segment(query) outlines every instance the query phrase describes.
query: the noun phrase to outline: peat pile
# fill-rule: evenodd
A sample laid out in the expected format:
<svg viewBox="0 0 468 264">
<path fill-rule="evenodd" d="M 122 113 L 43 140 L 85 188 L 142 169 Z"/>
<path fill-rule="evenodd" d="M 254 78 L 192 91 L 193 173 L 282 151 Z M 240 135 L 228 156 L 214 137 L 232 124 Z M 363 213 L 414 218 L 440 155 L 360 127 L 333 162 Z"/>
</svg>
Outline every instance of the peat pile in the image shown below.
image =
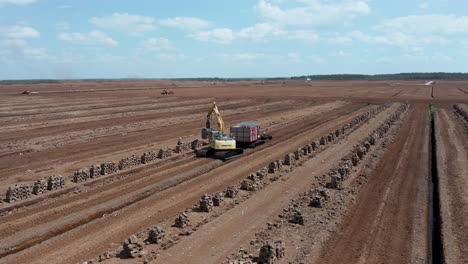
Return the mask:
<svg viewBox="0 0 468 264">
<path fill-rule="evenodd" d="M 38 180 L 33 183 L 28 183 L 16 184 L 12 186 L 8 187 L 4 200 L 9 203 L 10 203 L 26 199 L 30 197 L 34 194 L 35 195 L 40 195 L 45 193 L 48 191 L 52 191 L 57 190 L 64 187 L 65 183 L 63 176 L 58 175 L 58 176 L 52 175 L 47 180 L 43 179 Z"/>
</svg>

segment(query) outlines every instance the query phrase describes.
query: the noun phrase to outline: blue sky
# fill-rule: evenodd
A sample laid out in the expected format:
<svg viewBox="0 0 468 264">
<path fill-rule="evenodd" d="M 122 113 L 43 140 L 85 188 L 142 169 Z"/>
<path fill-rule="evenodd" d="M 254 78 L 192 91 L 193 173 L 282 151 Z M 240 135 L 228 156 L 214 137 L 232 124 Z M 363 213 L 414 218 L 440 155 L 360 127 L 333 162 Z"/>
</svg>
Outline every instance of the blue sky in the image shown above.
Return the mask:
<svg viewBox="0 0 468 264">
<path fill-rule="evenodd" d="M 381 1 L 375 0 L 250 0 L 158 1 L 142 0 L 138 1 L 108 0 L 55 1 L 51 0 L 0 0 L 0 79 L 59 78 L 131 78 L 135 77 L 158 78 L 191 77 L 270 77 L 315 74 L 350 73 L 375 74 L 384 73 L 441 71 L 452 72 L 468 72 L 468 1 L 462 0 Z"/>
</svg>

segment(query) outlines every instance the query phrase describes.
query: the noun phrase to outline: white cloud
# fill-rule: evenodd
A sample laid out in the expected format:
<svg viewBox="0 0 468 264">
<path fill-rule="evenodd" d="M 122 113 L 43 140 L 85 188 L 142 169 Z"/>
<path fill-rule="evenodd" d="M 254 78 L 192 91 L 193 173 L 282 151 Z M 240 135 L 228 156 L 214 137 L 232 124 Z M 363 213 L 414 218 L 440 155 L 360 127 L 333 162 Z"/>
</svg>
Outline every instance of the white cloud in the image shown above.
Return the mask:
<svg viewBox="0 0 468 264">
<path fill-rule="evenodd" d="M 189 36 L 201 41 L 228 44 L 235 40 L 242 40 L 263 41 L 271 39 L 296 40 L 312 43 L 316 42 L 320 39 L 318 33 L 314 28 L 318 26 L 344 24 L 358 16 L 366 15 L 370 13 L 370 8 L 368 4 L 368 0 L 337 0 L 333 1 L 327 0 L 259 0 L 256 7 L 263 21 L 248 27 L 241 28 L 237 31 L 227 28 L 219 28 L 210 30 L 195 32 Z M 353 41 L 349 38 L 340 37 L 333 40 L 333 42 L 348 42 Z M 295 7 L 282 8 L 282 5 L 286 2 L 296 2 Z"/>
<path fill-rule="evenodd" d="M 235 34 L 231 29 L 227 28 L 218 28 L 213 30 L 205 31 L 195 32 L 189 35 L 190 36 L 195 39 L 200 41 L 207 42 L 213 42 L 223 44 L 228 44 L 232 42 L 235 38 Z"/>
<path fill-rule="evenodd" d="M 157 58 L 161 60 L 172 61 L 180 61 L 186 59 L 186 57 L 183 53 L 179 52 L 172 42 L 166 38 L 161 37 L 159 38 L 150 38 L 142 41 L 136 51 L 138 57 L 145 58 Z"/>
<path fill-rule="evenodd" d="M 425 9 L 429 8 L 429 3 L 427 2 L 423 2 L 421 3 L 417 6 L 421 9 Z"/>
<path fill-rule="evenodd" d="M 411 48 L 418 47 L 430 44 L 446 44 L 448 41 L 444 38 L 434 35 L 427 35 L 423 36 L 415 35 L 410 34 L 401 32 L 390 32 L 382 34 L 373 35 L 367 34 L 359 31 L 355 31 L 350 33 L 347 37 L 360 41 L 375 44 L 381 44 L 398 46 L 404 48 L 406 47 Z"/>
<path fill-rule="evenodd" d="M 211 22 L 199 18 L 191 17 L 175 17 L 173 18 L 169 18 L 161 20 L 159 20 L 159 24 L 163 26 L 176 28 L 193 31 L 207 28 L 211 26 Z"/>
<path fill-rule="evenodd" d="M 440 65 L 452 63 L 456 61 L 451 57 L 444 54 L 439 53 L 429 54 L 412 54 L 404 53 L 397 57 L 393 56 L 394 57 L 384 56 L 376 59 L 378 62 L 391 63 L 398 63 L 403 65 L 414 64 L 419 65 L 423 65 L 427 67 L 435 66 L 440 69 L 433 68 L 435 69 L 425 70 L 428 71 L 444 71 L 439 68 Z"/>
<path fill-rule="evenodd" d="M 64 21 L 61 21 L 57 23 L 53 26 L 58 30 L 62 31 L 66 31 L 70 30 L 70 24 Z"/>
<path fill-rule="evenodd" d="M 375 34 L 375 35 L 364 33 L 360 31 L 353 31 L 341 37 L 345 41 L 344 44 L 350 43 L 354 41 L 358 41 L 367 43 L 372 44 L 395 46 L 404 49 L 408 51 L 417 52 L 421 52 L 425 46 L 437 44 L 438 45 L 444 45 L 450 42 L 446 39 L 436 35 L 417 35 L 400 32 L 392 32 Z M 333 39 L 328 40 L 332 42 L 336 39 L 331 38 Z"/>
<path fill-rule="evenodd" d="M 297 26 L 306 25 L 315 26 L 337 24 L 342 24 L 358 16 L 370 14 L 370 8 L 366 0 L 347 0 L 339 2 L 333 2 L 321 0 L 301 0 L 302 6 L 284 9 L 268 0 L 259 0 L 257 7 L 258 11 L 263 18 L 276 23 L 284 25 Z"/>
<path fill-rule="evenodd" d="M 335 34 L 335 35 L 329 38 L 328 39 L 329 42 L 335 44 L 348 45 L 352 43 L 353 43 L 353 39 L 351 36 L 344 34 Z"/>
<path fill-rule="evenodd" d="M 325 62 L 325 60 L 320 56 L 316 55 L 312 55 L 305 58 L 308 59 L 306 60 L 315 64 L 320 64 Z"/>
<path fill-rule="evenodd" d="M 23 50 L 23 54 L 28 58 L 39 59 L 45 59 L 49 58 L 49 56 L 47 50 L 43 48 L 35 48 L 29 47 Z"/>
<path fill-rule="evenodd" d="M 144 40 L 141 45 L 142 48 L 147 51 L 166 51 L 175 50 L 175 48 L 173 44 L 169 39 L 165 38 L 149 38 L 151 39 Z"/>
<path fill-rule="evenodd" d="M 266 54 L 252 53 L 240 53 L 238 54 L 229 54 L 231 55 L 224 54 L 220 57 L 224 57 L 225 59 L 230 58 L 231 60 L 238 61 L 250 61 L 258 59 L 262 57 L 267 57 L 267 55 Z"/>
<path fill-rule="evenodd" d="M 333 51 L 332 55 L 340 57 L 348 57 L 352 55 L 351 53 L 346 52 L 342 50 L 339 50 L 334 52 Z"/>
<path fill-rule="evenodd" d="M 214 58 L 221 59 L 227 61 L 238 61 L 249 62 L 257 60 L 269 60 L 282 61 L 286 60 L 291 61 L 299 61 L 301 60 L 301 56 L 299 54 L 291 52 L 291 53 L 282 54 L 268 53 L 225 53 L 217 54 L 213 55 Z"/>
<path fill-rule="evenodd" d="M 277 25 L 266 23 L 260 23 L 253 26 L 243 28 L 235 34 L 236 38 L 253 40 L 257 41 L 262 40 L 266 40 L 272 38 L 276 38 L 291 39 L 300 40 L 308 42 L 316 42 L 318 39 L 318 35 L 314 31 L 304 30 L 289 30 L 284 29 Z"/>
<path fill-rule="evenodd" d="M 72 33 L 62 33 L 58 35 L 59 39 L 70 42 L 82 45 L 88 45 L 95 46 L 93 45 L 102 46 L 116 47 L 119 43 L 104 33 L 100 31 L 92 31 L 85 33 L 74 32 Z"/>
<path fill-rule="evenodd" d="M 419 15 L 400 17 L 386 20 L 380 25 L 376 29 L 388 32 L 396 32 L 394 31 L 418 34 L 418 35 L 431 33 L 436 34 L 455 34 L 468 33 L 468 17 L 464 16 L 446 15 L 440 15 L 434 14 L 432 15 Z"/>
<path fill-rule="evenodd" d="M 255 24 L 254 26 L 242 28 L 236 35 L 237 37 L 242 38 L 254 40 L 260 40 L 264 39 L 268 37 L 274 37 L 285 36 L 286 32 L 278 27 L 272 25 L 267 23 L 258 23 L 260 24 Z"/>
<path fill-rule="evenodd" d="M 163 54 L 158 54 L 158 58 L 162 59 L 163 60 L 178 61 L 183 60 L 187 58 L 184 54 L 180 53 L 161 53 Z"/>
<path fill-rule="evenodd" d="M 61 5 L 57 6 L 58 9 L 65 9 L 72 8 L 72 5 L 66 4 Z"/>
<path fill-rule="evenodd" d="M 125 32 L 131 35 L 141 35 L 148 32 L 155 30 L 155 20 L 151 17 L 136 15 L 131 15 L 127 13 L 114 13 L 110 16 L 102 17 L 94 17 L 89 20 L 91 23 L 99 27 L 112 30 Z"/>
<path fill-rule="evenodd" d="M 30 46 L 25 39 L 39 37 L 40 33 L 35 29 L 31 27 L 21 26 L 16 25 L 10 26 L 0 26 L 0 63 L 13 63 L 13 64 L 27 62 L 33 62 L 29 60 L 40 60 L 47 59 L 51 58 L 48 53 L 46 49 L 34 47 Z"/>
<path fill-rule="evenodd" d="M 445 15 L 417 15 L 413 16 L 398 17 L 385 20 L 374 28 L 374 32 L 370 33 L 366 33 L 359 31 L 354 31 L 346 34 L 338 35 L 329 38 L 327 41 L 338 44 L 348 44 L 357 41 L 374 44 L 379 44 L 396 46 L 410 51 L 421 53 L 425 46 L 432 45 L 446 45 L 454 42 L 461 37 L 465 36 L 468 31 L 468 17 L 463 16 Z"/>
<path fill-rule="evenodd" d="M 0 39 L 0 45 L 5 46 L 26 46 L 27 44 L 28 43 L 24 40 L 20 39 Z"/>
<path fill-rule="evenodd" d="M 29 46 L 25 40 L 17 39 L 6 39 L 4 40 L 0 40 L 0 61 L 6 61 L 13 62 L 28 59 L 33 59 L 37 60 L 50 58 L 46 49 L 41 48 L 37 48 Z"/>
<path fill-rule="evenodd" d="M 287 37 L 287 38 L 292 39 L 300 40 L 303 41 L 313 43 L 319 40 L 319 36 L 316 32 L 312 31 L 304 30 L 296 30 L 288 32 Z"/>
<path fill-rule="evenodd" d="M 3 38 L 35 38 L 40 36 L 40 32 L 35 29 L 31 27 L 14 25 L 12 26 L 1 26 L 0 24 L 0 37 Z"/>
<path fill-rule="evenodd" d="M 228 28 L 221 28 L 205 31 L 196 32 L 190 35 L 193 38 L 200 41 L 208 42 L 212 42 L 224 44 L 228 44 L 235 40 L 265 41 L 269 39 L 288 39 L 299 40 L 307 42 L 316 42 L 319 38 L 317 34 L 313 31 L 305 30 L 292 30 L 288 31 L 278 26 L 267 23 L 259 23 L 252 26 L 243 28 L 238 31 L 234 31 Z"/>
<path fill-rule="evenodd" d="M 28 5 L 36 2 L 36 0 L 0 0 L 0 6 L 5 5 L 11 4 L 12 5 Z"/>
</svg>

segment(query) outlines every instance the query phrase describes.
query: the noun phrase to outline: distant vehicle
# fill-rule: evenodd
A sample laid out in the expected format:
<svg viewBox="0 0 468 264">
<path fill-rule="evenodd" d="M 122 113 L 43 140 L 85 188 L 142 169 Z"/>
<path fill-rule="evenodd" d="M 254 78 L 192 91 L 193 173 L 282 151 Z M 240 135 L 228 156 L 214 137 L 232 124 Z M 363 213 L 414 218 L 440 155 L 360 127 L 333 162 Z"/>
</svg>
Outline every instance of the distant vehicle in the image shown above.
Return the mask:
<svg viewBox="0 0 468 264">
<path fill-rule="evenodd" d="M 39 92 L 34 92 L 27 90 L 24 91 L 20 94 L 36 94 Z"/>
<path fill-rule="evenodd" d="M 172 91 L 163 90 L 161 93 L 161 95 L 174 95 L 174 92 Z"/>
</svg>

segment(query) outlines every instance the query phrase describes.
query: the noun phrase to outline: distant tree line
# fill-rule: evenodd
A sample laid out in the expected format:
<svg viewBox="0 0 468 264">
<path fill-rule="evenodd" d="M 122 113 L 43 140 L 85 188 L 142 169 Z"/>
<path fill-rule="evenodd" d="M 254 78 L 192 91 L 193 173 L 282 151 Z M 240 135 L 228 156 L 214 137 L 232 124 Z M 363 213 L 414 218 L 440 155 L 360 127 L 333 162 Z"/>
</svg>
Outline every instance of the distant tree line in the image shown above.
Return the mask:
<svg viewBox="0 0 468 264">
<path fill-rule="evenodd" d="M 61 83 L 61 81 L 60 80 L 50 79 L 32 79 L 28 80 L 24 79 L 26 80 L 0 80 L 0 85 L 4 85 L 21 84 L 32 84 L 49 83 Z"/>
<path fill-rule="evenodd" d="M 468 80 L 468 73 L 449 73 L 437 72 L 435 73 L 409 73 L 387 74 L 372 75 L 352 74 L 344 74 L 322 75 L 311 75 L 292 77 L 289 79 L 296 80 L 302 79 L 319 80 L 372 80 L 376 81 L 387 80 Z"/>
<path fill-rule="evenodd" d="M 197 81 L 220 82 L 251 81 L 275 81 L 298 80 L 332 80 L 336 81 L 345 80 L 367 80 L 371 81 L 394 80 L 468 80 L 468 73 L 453 73 L 435 72 L 433 73 L 409 73 L 387 74 L 372 75 L 356 74 L 342 74 L 320 75 L 308 75 L 289 77 L 257 78 L 221 78 L 217 77 L 197 78 L 184 78 L 162 79 L 143 78 L 135 79 L 123 78 L 125 79 L 72 79 L 68 80 L 48 79 L 13 80 L 0 80 L 0 85 L 23 84 L 57 83 L 72 82 L 98 82 L 121 81 L 149 81 L 156 80 L 179 81 Z"/>
</svg>

